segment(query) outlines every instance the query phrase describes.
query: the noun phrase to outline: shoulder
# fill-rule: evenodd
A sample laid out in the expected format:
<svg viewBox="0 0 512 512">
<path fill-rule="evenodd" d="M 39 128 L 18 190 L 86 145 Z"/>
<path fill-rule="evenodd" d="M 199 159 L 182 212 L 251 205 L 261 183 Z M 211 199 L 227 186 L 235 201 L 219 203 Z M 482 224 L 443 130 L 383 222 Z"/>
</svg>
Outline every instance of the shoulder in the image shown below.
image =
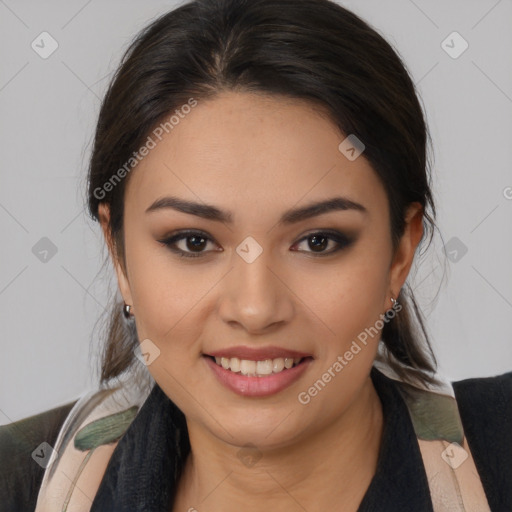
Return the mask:
<svg viewBox="0 0 512 512">
<path fill-rule="evenodd" d="M 512 371 L 498 375 L 489 377 L 484 377 L 470 378 L 453 382 L 453 386 L 459 388 L 476 387 L 480 388 L 484 387 L 491 388 L 504 388 L 509 395 L 509 399 L 512 392 Z"/>
<path fill-rule="evenodd" d="M 33 459 L 32 454 L 44 441 L 53 447 L 61 427 L 68 414 L 76 401 L 69 403 L 11 423 L 0 427 L 0 502 L 2 506 L 2 511 L 34 510 L 38 492 L 44 473 L 44 468 Z"/>
<path fill-rule="evenodd" d="M 491 377 L 473 378 L 457 381 L 452 383 L 461 414 L 465 416 L 469 427 L 474 423 L 493 429 L 500 425 L 509 425 L 512 420 L 512 371 L 503 374 Z M 512 435 L 512 431 L 508 432 Z"/>
<path fill-rule="evenodd" d="M 512 371 L 492 377 L 472 378 L 463 380 L 452 383 L 457 401 L 463 427 L 492 510 L 512 510 L 512 488 L 509 483 L 512 479 Z"/>
</svg>

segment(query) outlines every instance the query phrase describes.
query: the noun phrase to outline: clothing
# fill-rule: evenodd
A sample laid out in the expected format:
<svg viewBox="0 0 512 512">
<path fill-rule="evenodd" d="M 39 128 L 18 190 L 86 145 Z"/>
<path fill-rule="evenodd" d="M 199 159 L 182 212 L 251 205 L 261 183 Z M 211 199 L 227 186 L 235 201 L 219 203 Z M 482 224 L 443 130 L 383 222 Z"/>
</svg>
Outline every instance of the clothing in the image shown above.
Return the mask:
<svg viewBox="0 0 512 512">
<path fill-rule="evenodd" d="M 60 428 L 69 412 L 76 402 L 71 402 L 65 405 L 23 419 L 0 427 L 0 512 L 31 512 L 35 510 L 37 495 L 44 473 L 44 469 L 34 462 L 31 455 L 35 448 L 44 440 L 53 447 Z"/>
<path fill-rule="evenodd" d="M 169 511 L 180 473 L 190 448 L 184 415 L 155 383 L 135 417 L 118 443 L 108 462 L 106 470 L 92 502 L 91 512 L 152 512 Z M 428 481 L 414 428 L 399 383 L 374 367 L 370 374 L 383 406 L 384 428 L 376 472 L 359 507 L 359 512 L 420 512 L 433 510 Z M 497 377 L 468 379 L 453 384 L 462 423 L 490 508 L 494 512 L 512 512 L 512 371 Z M 0 459 L 2 466 L 0 489 L 0 512 L 33 510 L 41 480 L 41 470 L 29 455 L 42 439 L 52 444 L 56 439 L 56 425 L 73 404 L 64 407 L 47 412 L 31 423 L 32 441 L 21 445 L 19 441 L 19 429 L 21 425 L 0 427 Z"/>
</svg>

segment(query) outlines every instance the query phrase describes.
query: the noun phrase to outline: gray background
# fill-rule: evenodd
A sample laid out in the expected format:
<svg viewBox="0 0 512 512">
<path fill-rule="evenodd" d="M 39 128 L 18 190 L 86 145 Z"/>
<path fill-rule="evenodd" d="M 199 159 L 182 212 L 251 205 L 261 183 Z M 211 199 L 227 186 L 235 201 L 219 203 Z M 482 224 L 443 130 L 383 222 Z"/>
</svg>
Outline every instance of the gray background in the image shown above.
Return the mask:
<svg viewBox="0 0 512 512">
<path fill-rule="evenodd" d="M 95 362 L 100 346 L 98 321 L 111 290 L 117 289 L 110 265 L 101 271 L 106 252 L 99 227 L 86 216 L 84 205 L 85 174 L 96 117 L 109 78 L 132 37 L 154 17 L 178 5 L 173 1 L 95 0 L 52 1 L 0 0 L 0 147 L 1 151 L 0 226 L 2 237 L 0 256 L 0 312 L 2 323 L 0 370 L 0 423 L 7 423 L 74 400 L 96 381 Z M 512 370 L 512 341 L 509 330 L 512 313 L 512 73 L 512 0 L 427 0 L 356 0 L 340 2 L 377 28 L 401 54 L 418 86 L 434 142 L 434 179 L 442 238 L 437 238 L 410 279 L 425 312 L 442 373 L 451 380 L 497 374 Z M 47 60 L 40 57 L 30 45 L 45 30 L 58 42 L 58 48 Z M 470 44 L 458 58 L 452 58 L 440 44 L 455 30 Z M 39 252 L 49 244 L 41 238 L 46 237 L 55 245 L 56 254 Z M 454 52 L 461 48 L 461 40 L 446 40 Z M 451 260 L 445 257 L 443 243 L 447 243 Z"/>
</svg>

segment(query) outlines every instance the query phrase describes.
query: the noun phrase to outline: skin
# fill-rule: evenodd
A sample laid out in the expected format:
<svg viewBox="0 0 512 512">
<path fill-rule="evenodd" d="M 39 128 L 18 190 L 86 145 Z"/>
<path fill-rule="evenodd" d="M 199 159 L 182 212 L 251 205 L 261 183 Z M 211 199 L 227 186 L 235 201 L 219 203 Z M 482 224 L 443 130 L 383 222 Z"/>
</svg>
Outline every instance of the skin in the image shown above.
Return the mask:
<svg viewBox="0 0 512 512">
<path fill-rule="evenodd" d="M 306 406 L 297 401 L 298 393 L 305 391 L 350 347 L 353 340 L 391 307 L 390 297 L 396 297 L 408 274 L 422 233 L 422 212 L 419 204 L 412 204 L 407 213 L 405 232 L 395 253 L 392 249 L 387 196 L 380 180 L 363 155 L 351 162 L 337 148 L 344 137 L 326 115 L 305 101 L 250 93 L 226 92 L 208 101 L 202 101 L 132 170 L 125 193 L 125 236 L 126 268 L 117 260 L 108 233 L 109 208 L 103 203 L 100 208 L 101 222 L 116 270 L 120 291 L 126 303 L 132 305 L 140 341 L 148 338 L 160 349 L 160 355 L 147 367 L 158 384 L 186 415 L 192 449 L 171 510 L 246 511 L 318 511 L 344 503 L 344 511 L 356 510 L 376 470 L 383 423 L 381 403 L 369 375 L 380 337 L 375 336 Z M 314 360 L 305 373 L 287 389 L 268 397 L 241 397 L 220 384 L 201 354 L 236 345 L 261 346 L 275 345 L 313 354 Z M 340 194 L 365 206 L 367 214 L 352 210 L 329 212 L 289 226 L 276 224 L 283 211 Z M 212 204 L 233 214 L 232 226 L 169 209 L 145 213 L 147 206 L 166 195 Z M 199 229 L 211 237 L 199 258 L 179 257 L 158 241 L 177 230 Z M 315 256 L 314 245 L 303 237 L 327 228 L 356 236 L 353 244 L 325 256 Z M 264 249 L 261 255 L 249 265 L 235 249 L 249 235 Z M 247 443 L 254 445 L 261 458 L 251 468 L 243 464 L 237 453 Z M 184 238 L 176 244 L 184 251 L 194 251 Z M 338 244 L 330 240 L 323 253 L 331 252 Z"/>
</svg>

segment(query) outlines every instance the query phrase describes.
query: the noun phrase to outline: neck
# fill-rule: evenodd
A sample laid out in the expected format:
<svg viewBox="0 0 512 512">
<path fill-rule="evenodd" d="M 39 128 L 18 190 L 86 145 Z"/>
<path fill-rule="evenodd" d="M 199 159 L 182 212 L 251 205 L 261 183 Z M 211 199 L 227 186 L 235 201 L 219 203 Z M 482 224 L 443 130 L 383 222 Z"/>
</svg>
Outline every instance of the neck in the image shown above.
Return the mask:
<svg viewBox="0 0 512 512">
<path fill-rule="evenodd" d="M 259 453 L 261 457 L 255 465 L 243 466 L 238 456 L 239 450 L 205 434 L 202 428 L 192 423 L 188 425 L 191 448 L 178 488 L 173 511 L 206 510 L 213 512 L 229 512 L 243 510 L 247 512 L 261 511 L 264 507 L 275 511 L 304 510 L 311 512 L 324 510 L 328 507 L 337 509 L 340 503 L 344 504 L 344 511 L 357 510 L 376 470 L 383 426 L 383 418 L 381 402 L 369 376 L 359 394 L 340 418 L 320 431 L 284 448 L 269 450 Z"/>
</svg>

